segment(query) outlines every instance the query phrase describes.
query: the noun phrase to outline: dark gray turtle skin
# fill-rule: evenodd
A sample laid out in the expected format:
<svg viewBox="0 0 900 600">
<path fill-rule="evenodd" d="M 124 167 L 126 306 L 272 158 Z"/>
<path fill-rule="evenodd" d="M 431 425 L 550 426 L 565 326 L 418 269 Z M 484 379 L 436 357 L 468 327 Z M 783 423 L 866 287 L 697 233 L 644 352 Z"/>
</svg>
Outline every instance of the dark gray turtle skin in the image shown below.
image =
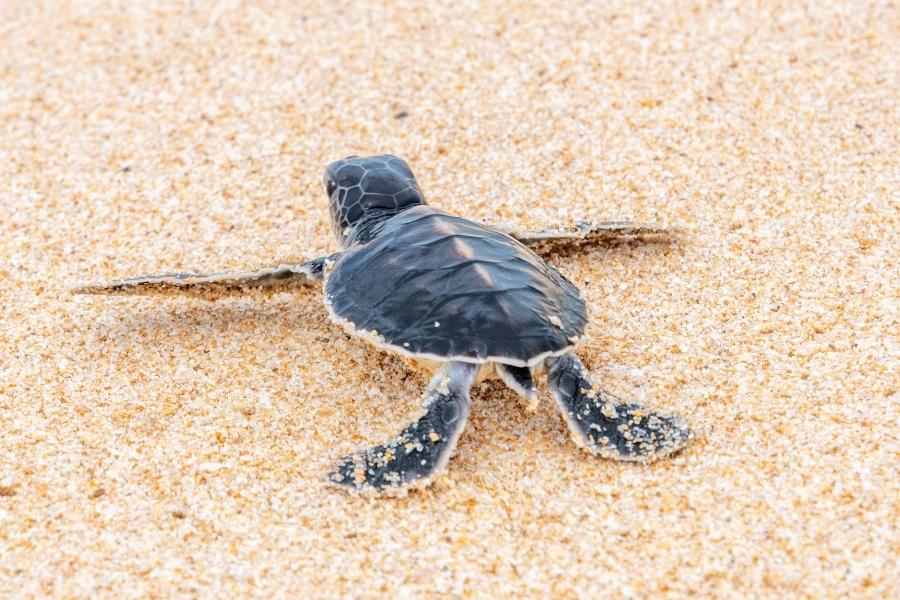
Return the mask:
<svg viewBox="0 0 900 600">
<path fill-rule="evenodd" d="M 198 293 L 233 291 L 239 288 L 324 283 L 325 302 L 332 319 L 360 338 L 405 356 L 432 376 L 422 398 L 423 414 L 388 441 L 343 458 L 329 476 L 331 482 L 356 491 L 396 492 L 426 485 L 445 469 L 471 410 L 470 388 L 483 378 L 497 377 L 536 408 L 539 393 L 534 378 L 545 374 L 547 384 L 576 444 L 596 455 L 617 460 L 648 462 L 679 451 L 694 435 L 679 416 L 659 414 L 639 404 L 625 401 L 600 389 L 574 351 L 574 344 L 582 339 L 588 320 L 580 290 L 521 240 L 537 247 L 592 243 L 666 233 L 658 227 L 624 222 L 581 223 L 529 232 L 512 230 L 508 233 L 429 207 L 409 166 L 399 157 L 385 155 L 369 157 L 352 156 L 327 166 L 324 176 L 334 232 L 341 245 L 339 252 L 300 263 L 287 263 L 248 271 L 205 274 L 168 273 L 86 284 L 74 291 L 93 294 Z"/>
<path fill-rule="evenodd" d="M 421 204 L 380 222 L 368 244 L 351 243 L 327 275 L 325 293 L 335 320 L 348 322 L 361 332 L 375 332 L 381 343 L 403 354 L 445 361 L 498 362 L 515 366 L 530 366 L 571 347 L 583 334 L 588 318 L 579 289 L 529 249 L 503 233 Z"/>
</svg>

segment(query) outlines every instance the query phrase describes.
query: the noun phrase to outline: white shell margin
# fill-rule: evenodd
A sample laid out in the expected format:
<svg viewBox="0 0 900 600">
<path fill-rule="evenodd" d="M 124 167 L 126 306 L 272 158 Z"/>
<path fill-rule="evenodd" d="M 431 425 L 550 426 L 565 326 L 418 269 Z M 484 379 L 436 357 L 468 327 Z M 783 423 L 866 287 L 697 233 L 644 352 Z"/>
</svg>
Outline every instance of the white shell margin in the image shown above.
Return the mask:
<svg viewBox="0 0 900 600">
<path fill-rule="evenodd" d="M 583 335 L 577 338 L 569 338 L 574 343 L 559 350 L 545 352 L 529 359 L 527 361 L 510 357 L 498 356 L 490 356 L 483 358 L 475 358 L 464 356 L 443 356 L 430 353 L 419 353 L 413 352 L 406 348 L 387 343 L 377 331 L 360 329 L 352 322 L 339 316 L 334 312 L 331 299 L 325 290 L 327 287 L 328 265 L 326 265 L 323 293 L 324 302 L 330 318 L 333 322 L 339 325 L 351 335 L 362 338 L 375 346 L 409 358 L 445 362 L 457 361 L 475 364 L 500 363 L 517 367 L 525 367 L 532 368 L 541 363 L 548 358 L 564 355 L 572 351 L 577 343 L 582 343 L 587 337 Z"/>
</svg>

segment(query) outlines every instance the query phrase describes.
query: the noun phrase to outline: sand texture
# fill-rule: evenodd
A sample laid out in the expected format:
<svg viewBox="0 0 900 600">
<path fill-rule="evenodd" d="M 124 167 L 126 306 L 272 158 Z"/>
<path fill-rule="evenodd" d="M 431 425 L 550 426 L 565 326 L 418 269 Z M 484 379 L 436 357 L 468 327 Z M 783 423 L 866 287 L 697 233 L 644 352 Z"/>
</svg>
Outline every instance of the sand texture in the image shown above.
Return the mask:
<svg viewBox="0 0 900 600">
<path fill-rule="evenodd" d="M 657 598 L 661 597 L 884 598 L 900 596 L 900 259 L 900 4 L 890 0 L 831 2 L 334 2 L 48 2 L 0 1 L 0 597 L 452 597 Z M 623 244 L 556 253 L 551 260 L 585 291 L 592 320 L 578 354 L 608 390 L 686 416 L 699 437 L 679 456 L 647 467 L 604 461 L 577 450 L 547 392 L 535 413 L 496 381 L 475 388 L 472 415 L 448 470 L 430 489 L 391 501 L 352 497 L 323 483 L 330 466 L 353 449 L 386 439 L 417 415 L 426 378 L 329 322 L 319 288 L 253 291 L 220 299 L 72 296 L 66 291 L 73 282 L 172 270 L 210 271 L 264 266 L 285 258 L 311 258 L 335 251 L 321 177 L 325 164 L 346 155 L 392 152 L 410 161 L 431 205 L 481 221 L 539 228 L 593 217 L 680 225 L 686 230 L 676 244 Z"/>
</svg>

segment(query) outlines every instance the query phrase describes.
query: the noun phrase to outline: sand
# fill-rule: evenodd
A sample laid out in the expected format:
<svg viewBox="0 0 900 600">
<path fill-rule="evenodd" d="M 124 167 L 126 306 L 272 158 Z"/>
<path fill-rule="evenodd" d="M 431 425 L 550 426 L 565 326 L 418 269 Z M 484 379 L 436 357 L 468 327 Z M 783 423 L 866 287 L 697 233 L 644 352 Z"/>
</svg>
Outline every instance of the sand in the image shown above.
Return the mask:
<svg viewBox="0 0 900 600">
<path fill-rule="evenodd" d="M 560 1 L 504 3 L 126 2 L 4 2 L 0 13 L 0 597 L 560 597 L 897 597 L 900 593 L 900 343 L 898 339 L 900 191 L 899 10 L 897 2 L 616 2 L 578 6 Z M 475 389 L 473 415 L 447 472 L 428 490 L 395 500 L 357 499 L 323 484 L 326 472 L 343 454 L 391 435 L 415 415 L 425 378 L 330 324 L 318 290 L 256 291 L 220 300 L 74 297 L 66 292 L 71 282 L 168 270 L 213 270 L 261 266 L 283 258 L 313 257 L 334 250 L 321 180 L 323 165 L 346 155 L 390 151 L 408 159 L 433 206 L 485 221 L 537 227 L 586 218 L 630 218 L 686 228 L 678 244 L 624 244 L 556 254 L 551 260 L 586 292 L 593 320 L 579 354 L 607 389 L 689 418 L 699 438 L 677 457 L 648 467 L 603 461 L 578 451 L 549 400 L 529 414 L 514 394 L 493 382 Z"/>
</svg>

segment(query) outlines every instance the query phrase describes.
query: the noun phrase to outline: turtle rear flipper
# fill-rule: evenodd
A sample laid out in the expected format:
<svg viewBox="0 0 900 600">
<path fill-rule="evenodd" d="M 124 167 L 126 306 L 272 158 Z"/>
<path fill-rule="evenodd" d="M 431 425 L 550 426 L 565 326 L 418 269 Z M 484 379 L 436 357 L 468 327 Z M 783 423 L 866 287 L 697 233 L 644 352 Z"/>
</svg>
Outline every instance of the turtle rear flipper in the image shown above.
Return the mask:
<svg viewBox="0 0 900 600">
<path fill-rule="evenodd" d="M 605 458 L 637 462 L 651 462 L 677 451 L 693 438 L 692 432 L 681 418 L 675 415 L 663 416 L 635 403 L 628 403 L 608 393 L 598 389 L 578 357 L 571 353 L 546 360 L 549 368 L 548 382 L 554 397 L 568 424 L 576 443 Z"/>
<path fill-rule="evenodd" d="M 208 274 L 176 273 L 158 274 L 76 285 L 71 292 L 78 294 L 129 295 L 186 293 L 201 293 L 213 291 L 226 291 L 249 287 L 258 287 L 282 285 L 309 285 L 321 279 L 326 261 L 335 259 L 337 255 L 313 259 L 303 263 L 286 263 L 251 271 L 242 271 L 220 272 Z"/>
<path fill-rule="evenodd" d="M 611 244 L 628 241 L 665 242 L 673 240 L 679 231 L 674 228 L 669 228 L 654 224 L 638 223 L 626 221 L 586 221 L 577 221 L 574 225 L 544 228 L 536 231 L 527 231 L 511 226 L 500 227 L 500 229 L 512 237 L 529 246 L 537 248 L 554 248 L 580 244 Z"/>
<path fill-rule="evenodd" d="M 355 490 L 394 491 L 402 490 L 411 484 L 425 485 L 445 467 L 468 417 L 471 405 L 469 390 L 481 365 L 459 362 L 447 362 L 432 378 L 424 396 L 425 414 L 402 430 L 398 436 L 385 443 L 346 457 L 340 461 L 335 471 L 329 474 L 330 481 Z"/>
</svg>

